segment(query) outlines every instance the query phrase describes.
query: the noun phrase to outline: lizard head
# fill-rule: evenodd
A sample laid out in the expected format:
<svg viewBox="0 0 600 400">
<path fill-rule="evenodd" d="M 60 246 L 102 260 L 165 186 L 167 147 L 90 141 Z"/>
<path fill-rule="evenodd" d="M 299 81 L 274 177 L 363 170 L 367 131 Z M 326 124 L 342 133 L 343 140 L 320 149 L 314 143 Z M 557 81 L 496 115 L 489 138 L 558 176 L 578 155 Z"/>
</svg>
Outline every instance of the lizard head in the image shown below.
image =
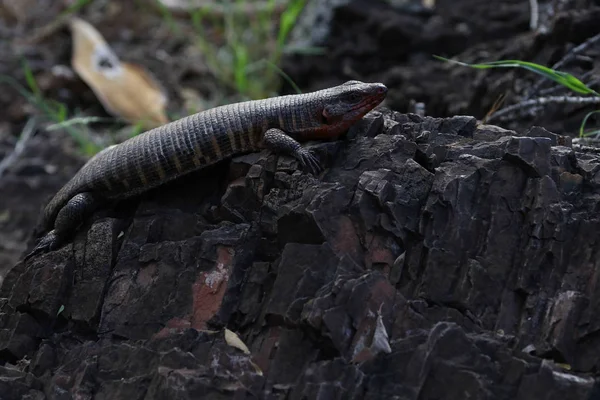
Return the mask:
<svg viewBox="0 0 600 400">
<path fill-rule="evenodd" d="M 326 94 L 323 98 L 323 107 L 321 113 L 323 128 L 328 134 L 341 133 L 346 130 L 353 124 L 378 105 L 384 100 L 387 94 L 387 87 L 381 83 L 365 83 L 353 80 L 338 86 L 325 90 Z"/>
</svg>

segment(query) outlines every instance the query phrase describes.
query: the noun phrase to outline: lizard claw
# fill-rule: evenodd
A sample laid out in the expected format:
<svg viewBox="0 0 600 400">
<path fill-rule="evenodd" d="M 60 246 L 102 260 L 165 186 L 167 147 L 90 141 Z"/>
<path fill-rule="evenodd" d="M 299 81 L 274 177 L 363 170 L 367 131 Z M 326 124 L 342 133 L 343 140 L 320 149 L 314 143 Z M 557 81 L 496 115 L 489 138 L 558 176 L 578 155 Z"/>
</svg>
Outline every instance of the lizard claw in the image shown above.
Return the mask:
<svg viewBox="0 0 600 400">
<path fill-rule="evenodd" d="M 323 169 L 319 161 L 315 155 L 314 155 L 308 150 L 304 148 L 300 148 L 297 153 L 298 155 L 298 159 L 303 168 L 303 169 L 307 170 L 316 176 L 320 173 Z"/>
<path fill-rule="evenodd" d="M 33 250 L 24 257 L 24 261 L 26 261 L 35 255 L 44 252 L 49 251 L 54 249 L 57 241 L 57 236 L 54 230 L 53 230 L 43 237 L 36 245 Z"/>
</svg>

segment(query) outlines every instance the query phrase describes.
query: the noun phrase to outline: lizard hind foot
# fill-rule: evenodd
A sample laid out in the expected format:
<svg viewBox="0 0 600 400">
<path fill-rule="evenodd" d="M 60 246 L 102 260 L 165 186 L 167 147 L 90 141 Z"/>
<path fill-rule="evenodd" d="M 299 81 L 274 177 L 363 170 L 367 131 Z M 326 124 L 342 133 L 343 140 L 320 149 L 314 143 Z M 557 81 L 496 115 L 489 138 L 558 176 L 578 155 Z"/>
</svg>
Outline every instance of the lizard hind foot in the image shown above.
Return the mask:
<svg viewBox="0 0 600 400">
<path fill-rule="evenodd" d="M 58 242 L 58 237 L 55 232 L 56 231 L 52 230 L 40 239 L 32 251 L 25 256 L 23 261 L 26 261 L 32 257 L 38 254 L 48 252 L 57 248 Z"/>
</svg>

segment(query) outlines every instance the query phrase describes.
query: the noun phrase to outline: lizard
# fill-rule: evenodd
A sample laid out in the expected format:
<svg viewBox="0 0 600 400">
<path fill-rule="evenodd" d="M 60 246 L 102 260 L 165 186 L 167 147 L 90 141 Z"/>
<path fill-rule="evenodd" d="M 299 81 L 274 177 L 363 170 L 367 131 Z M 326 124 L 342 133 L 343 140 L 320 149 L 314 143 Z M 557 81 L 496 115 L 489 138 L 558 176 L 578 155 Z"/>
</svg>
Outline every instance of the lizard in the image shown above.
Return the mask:
<svg viewBox="0 0 600 400">
<path fill-rule="evenodd" d="M 352 79 L 340 85 L 312 92 L 280 96 L 223 105 L 196 113 L 147 131 L 101 151 L 87 161 L 70 180 L 57 192 L 44 209 L 41 222 L 43 235 L 24 260 L 40 253 L 55 250 L 104 202 L 116 201 L 137 195 L 187 174 L 233 156 L 266 150 L 296 158 L 302 168 L 317 176 L 323 169 L 317 158 L 299 143 L 311 140 L 335 140 L 386 98 L 388 88 L 382 83 L 366 83 Z"/>
</svg>

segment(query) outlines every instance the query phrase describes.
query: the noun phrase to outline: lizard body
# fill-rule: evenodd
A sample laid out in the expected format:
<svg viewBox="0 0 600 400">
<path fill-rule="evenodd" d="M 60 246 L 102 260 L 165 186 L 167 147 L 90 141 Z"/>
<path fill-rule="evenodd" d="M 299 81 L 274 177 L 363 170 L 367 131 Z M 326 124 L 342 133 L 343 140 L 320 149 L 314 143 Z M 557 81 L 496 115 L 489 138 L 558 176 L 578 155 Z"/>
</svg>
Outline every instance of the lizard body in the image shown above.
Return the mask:
<svg viewBox="0 0 600 400">
<path fill-rule="evenodd" d="M 341 85 L 310 93 L 282 96 L 221 106 L 191 115 L 153 129 L 103 150 L 90 159 L 64 187 L 60 189 L 44 210 L 43 223 L 46 234 L 24 259 L 40 252 L 56 249 L 102 201 L 124 199 L 141 193 L 232 156 L 266 149 L 295 157 L 303 167 L 315 174 L 322 170 L 318 160 L 308 151 L 300 146 L 299 141 L 322 139 L 335 139 L 376 106 L 386 97 L 387 89 L 383 84 L 349 81 Z"/>
</svg>

